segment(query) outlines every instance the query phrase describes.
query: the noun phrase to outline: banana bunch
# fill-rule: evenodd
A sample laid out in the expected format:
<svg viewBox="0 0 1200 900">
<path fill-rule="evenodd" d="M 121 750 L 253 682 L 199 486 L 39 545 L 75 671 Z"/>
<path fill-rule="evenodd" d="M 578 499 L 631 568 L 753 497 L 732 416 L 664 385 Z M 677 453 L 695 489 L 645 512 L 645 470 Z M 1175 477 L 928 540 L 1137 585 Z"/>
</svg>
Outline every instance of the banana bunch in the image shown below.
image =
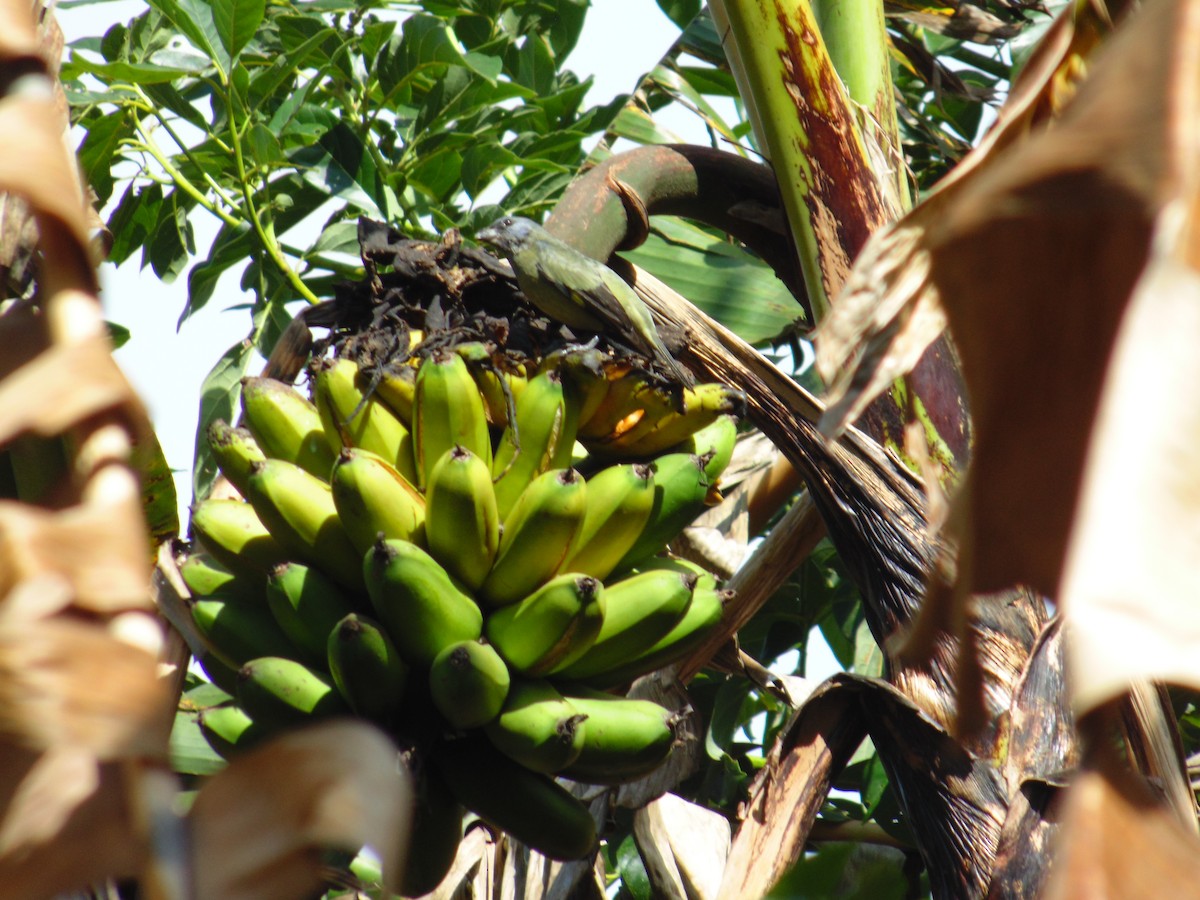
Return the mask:
<svg viewBox="0 0 1200 900">
<path fill-rule="evenodd" d="M 593 851 L 597 839 L 591 817 L 554 777 L 607 785 L 642 777 L 663 763 L 675 742 L 676 714 L 655 704 L 607 692 L 683 657 L 718 623 L 728 596 L 704 570 L 661 554 L 670 540 L 719 495 L 716 484 L 732 453 L 740 394 L 722 385 L 701 385 L 673 394 L 586 347 L 498 367 L 479 344 L 437 349 L 371 381 L 346 357 L 314 363 L 312 401 L 290 386 L 261 377 L 244 380 L 242 424 L 213 423 L 208 442 L 225 477 L 245 499 L 206 499 L 192 509 L 197 546 L 181 565 L 196 625 L 208 643 L 200 663 L 234 699 L 201 715 L 201 728 L 218 752 L 230 756 L 280 729 L 322 717 L 351 714 L 371 719 L 405 746 L 421 747 L 418 811 L 429 846 L 416 855 L 405 889 L 415 895 L 432 889 L 445 874 L 459 841 L 464 807 L 550 857 L 573 860 Z"/>
</svg>

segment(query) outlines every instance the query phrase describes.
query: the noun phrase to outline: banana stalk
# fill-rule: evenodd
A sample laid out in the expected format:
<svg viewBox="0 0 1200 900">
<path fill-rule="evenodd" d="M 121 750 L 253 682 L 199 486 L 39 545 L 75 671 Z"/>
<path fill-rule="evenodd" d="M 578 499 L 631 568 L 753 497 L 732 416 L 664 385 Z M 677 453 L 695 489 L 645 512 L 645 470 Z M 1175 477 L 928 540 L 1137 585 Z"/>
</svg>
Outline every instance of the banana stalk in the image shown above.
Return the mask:
<svg viewBox="0 0 1200 900">
<path fill-rule="evenodd" d="M 897 217 L 899 210 L 895 175 L 876 176 L 875 159 L 891 164 L 891 171 L 902 169 L 892 151 L 872 152 L 863 137 L 858 115 L 831 60 L 816 17 L 807 0 L 783 0 L 769 5 L 752 0 L 715 0 L 709 5 L 728 54 L 742 98 L 754 98 L 748 109 L 760 150 L 769 158 L 778 177 L 815 321 L 820 322 L 828 312 L 830 301 L 845 281 L 855 257 L 873 230 Z"/>
</svg>

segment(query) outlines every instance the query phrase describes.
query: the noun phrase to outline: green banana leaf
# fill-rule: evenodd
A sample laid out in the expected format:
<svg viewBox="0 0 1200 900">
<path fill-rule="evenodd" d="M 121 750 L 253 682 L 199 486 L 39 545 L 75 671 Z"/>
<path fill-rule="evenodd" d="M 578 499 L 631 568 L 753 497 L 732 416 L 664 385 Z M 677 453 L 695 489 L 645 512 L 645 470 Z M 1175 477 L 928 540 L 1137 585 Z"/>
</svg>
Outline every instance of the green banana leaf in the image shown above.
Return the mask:
<svg viewBox="0 0 1200 900">
<path fill-rule="evenodd" d="M 653 219 L 652 232 L 643 245 L 623 255 L 672 287 L 698 307 L 752 344 L 767 343 L 791 329 L 795 320 L 803 315 L 801 307 L 768 266 L 741 247 L 720 239 L 712 233 L 675 217 L 657 216 Z"/>
</svg>

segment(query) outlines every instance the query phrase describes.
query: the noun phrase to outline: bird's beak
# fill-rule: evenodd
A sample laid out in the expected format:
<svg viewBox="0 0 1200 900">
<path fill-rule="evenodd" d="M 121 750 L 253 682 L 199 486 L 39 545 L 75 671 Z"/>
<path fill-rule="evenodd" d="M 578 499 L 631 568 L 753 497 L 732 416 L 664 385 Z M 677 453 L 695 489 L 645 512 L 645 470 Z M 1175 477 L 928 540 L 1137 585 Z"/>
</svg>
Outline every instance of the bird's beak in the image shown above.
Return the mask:
<svg viewBox="0 0 1200 900">
<path fill-rule="evenodd" d="M 503 240 L 499 231 L 492 226 L 488 226 L 476 233 L 476 240 L 480 242 L 488 244 L 502 250 L 503 244 Z"/>
</svg>

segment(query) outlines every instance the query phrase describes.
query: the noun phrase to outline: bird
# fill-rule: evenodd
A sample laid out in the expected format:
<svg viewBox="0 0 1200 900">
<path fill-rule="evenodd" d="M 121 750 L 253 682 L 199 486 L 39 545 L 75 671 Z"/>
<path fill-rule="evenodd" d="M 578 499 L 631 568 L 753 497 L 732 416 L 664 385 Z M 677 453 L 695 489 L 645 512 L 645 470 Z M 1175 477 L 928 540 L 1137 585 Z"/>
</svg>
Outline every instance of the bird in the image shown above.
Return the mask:
<svg viewBox="0 0 1200 900">
<path fill-rule="evenodd" d="M 692 386 L 694 378 L 665 347 L 656 329 L 649 311 L 630 285 L 606 265 L 584 254 L 557 238 L 529 218 L 510 216 L 501 218 L 476 233 L 478 240 L 493 247 L 512 264 L 519 285 L 528 300 L 543 313 L 570 328 L 607 333 L 633 342 L 638 349 L 663 365 L 681 385 Z"/>
</svg>

